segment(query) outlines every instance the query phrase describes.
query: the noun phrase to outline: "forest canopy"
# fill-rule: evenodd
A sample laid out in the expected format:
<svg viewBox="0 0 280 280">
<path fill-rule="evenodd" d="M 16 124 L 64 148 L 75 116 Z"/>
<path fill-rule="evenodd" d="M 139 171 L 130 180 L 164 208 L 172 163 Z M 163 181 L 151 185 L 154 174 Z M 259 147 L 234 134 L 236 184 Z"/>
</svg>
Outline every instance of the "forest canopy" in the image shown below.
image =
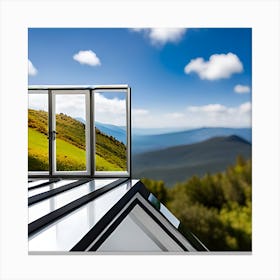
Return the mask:
<svg viewBox="0 0 280 280">
<path fill-rule="evenodd" d="M 190 231 L 198 237 L 206 246 L 211 251 L 251 251 L 252 246 L 251 242 L 252 228 L 252 167 L 251 160 L 246 160 L 242 157 L 238 155 L 235 166 L 229 166 L 225 172 L 214 174 L 207 174 L 201 178 L 194 176 L 185 182 L 175 184 L 172 188 L 167 188 L 163 181 L 156 181 L 143 178 L 142 181 L 147 187 L 161 202 L 167 206 L 170 210 L 181 222 L 181 227 L 183 231 Z"/>
</svg>

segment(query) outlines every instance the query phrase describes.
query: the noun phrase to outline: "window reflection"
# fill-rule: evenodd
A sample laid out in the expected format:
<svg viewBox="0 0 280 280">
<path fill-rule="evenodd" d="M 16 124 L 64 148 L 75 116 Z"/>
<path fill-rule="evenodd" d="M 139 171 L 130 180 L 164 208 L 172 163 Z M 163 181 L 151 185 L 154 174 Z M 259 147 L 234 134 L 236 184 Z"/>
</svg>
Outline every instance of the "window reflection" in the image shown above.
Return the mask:
<svg viewBox="0 0 280 280">
<path fill-rule="evenodd" d="M 96 139 L 95 144 L 95 152 L 96 150 L 95 159 L 96 171 L 127 171 L 127 104 L 127 93 L 120 91 L 115 92 L 105 91 L 100 92 L 95 92 L 94 98 L 95 104 L 95 135 Z"/>
</svg>

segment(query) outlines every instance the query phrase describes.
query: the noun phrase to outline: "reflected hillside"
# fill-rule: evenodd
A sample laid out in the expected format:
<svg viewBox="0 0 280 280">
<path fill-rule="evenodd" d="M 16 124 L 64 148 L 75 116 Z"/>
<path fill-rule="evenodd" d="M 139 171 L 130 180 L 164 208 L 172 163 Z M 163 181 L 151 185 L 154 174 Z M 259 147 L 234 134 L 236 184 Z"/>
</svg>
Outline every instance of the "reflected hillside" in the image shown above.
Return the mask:
<svg viewBox="0 0 280 280">
<path fill-rule="evenodd" d="M 83 170 L 86 168 L 84 158 L 85 160 L 85 124 L 78 120 L 70 117 L 65 114 L 56 114 L 57 128 L 57 147 L 63 147 L 63 149 L 57 149 L 57 164 L 59 170 Z M 29 171 L 48 171 L 48 130 L 47 132 L 48 115 L 46 111 L 29 109 L 28 112 L 28 163 Z M 101 171 L 122 171 L 126 170 L 126 146 L 112 136 L 106 134 L 102 131 L 96 128 L 96 169 Z"/>
</svg>

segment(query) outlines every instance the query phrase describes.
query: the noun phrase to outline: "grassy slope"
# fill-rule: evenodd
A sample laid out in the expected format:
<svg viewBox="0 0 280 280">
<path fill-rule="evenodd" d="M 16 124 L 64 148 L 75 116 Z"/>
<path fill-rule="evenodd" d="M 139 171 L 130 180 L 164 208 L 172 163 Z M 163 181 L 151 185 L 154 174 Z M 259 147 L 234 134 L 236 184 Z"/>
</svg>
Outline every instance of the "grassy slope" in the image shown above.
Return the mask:
<svg viewBox="0 0 280 280">
<path fill-rule="evenodd" d="M 72 118 L 63 114 L 56 115 L 57 121 L 57 166 L 58 170 L 85 170 L 85 128 L 83 124 Z M 48 170 L 48 151 L 47 128 L 47 113 L 42 111 L 29 110 L 29 170 Z M 103 134 L 99 131 L 97 131 L 96 150 L 96 170 L 119 171 L 126 170 L 126 150 L 125 145 L 108 136 Z"/>
</svg>

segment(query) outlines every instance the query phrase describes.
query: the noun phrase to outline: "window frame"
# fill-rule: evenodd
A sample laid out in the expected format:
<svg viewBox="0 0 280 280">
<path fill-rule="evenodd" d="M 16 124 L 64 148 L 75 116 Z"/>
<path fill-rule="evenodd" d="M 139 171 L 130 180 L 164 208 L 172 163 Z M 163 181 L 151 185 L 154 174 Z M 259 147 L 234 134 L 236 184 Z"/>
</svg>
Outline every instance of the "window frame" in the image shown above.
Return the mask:
<svg viewBox="0 0 280 280">
<path fill-rule="evenodd" d="M 93 91 L 92 92 L 93 100 L 92 104 L 93 108 L 93 126 L 95 126 L 95 119 L 94 104 L 95 106 L 94 97 L 94 93 L 99 91 L 104 92 L 125 92 L 126 94 L 126 148 L 126 152 L 127 170 L 125 171 L 96 171 L 96 166 L 95 161 L 94 159 L 93 166 L 93 173 L 96 178 L 101 177 L 131 177 L 131 121 L 131 91 L 130 87 L 116 86 L 99 86 L 91 90 Z M 95 131 L 93 130 L 94 137 L 93 138 L 93 151 L 94 157 L 95 159 L 96 149 L 96 142 Z"/>
<path fill-rule="evenodd" d="M 32 178 L 46 177 L 51 178 L 74 178 L 79 177 L 102 178 L 118 178 L 122 177 L 129 178 L 131 177 L 131 88 L 127 85 L 99 85 L 95 86 L 55 85 L 32 85 L 28 87 L 28 94 L 39 93 L 48 94 L 48 120 L 49 142 L 49 171 L 28 171 L 28 176 Z M 118 92 L 122 91 L 126 93 L 126 134 L 127 140 L 126 147 L 127 171 L 95 171 L 95 146 L 96 142 L 94 129 L 95 125 L 94 98 L 94 91 L 112 92 Z M 86 161 L 87 171 L 55 171 L 56 164 L 55 153 L 55 142 L 51 137 L 55 127 L 55 94 L 79 94 L 80 90 L 80 94 L 86 94 Z"/>
</svg>

